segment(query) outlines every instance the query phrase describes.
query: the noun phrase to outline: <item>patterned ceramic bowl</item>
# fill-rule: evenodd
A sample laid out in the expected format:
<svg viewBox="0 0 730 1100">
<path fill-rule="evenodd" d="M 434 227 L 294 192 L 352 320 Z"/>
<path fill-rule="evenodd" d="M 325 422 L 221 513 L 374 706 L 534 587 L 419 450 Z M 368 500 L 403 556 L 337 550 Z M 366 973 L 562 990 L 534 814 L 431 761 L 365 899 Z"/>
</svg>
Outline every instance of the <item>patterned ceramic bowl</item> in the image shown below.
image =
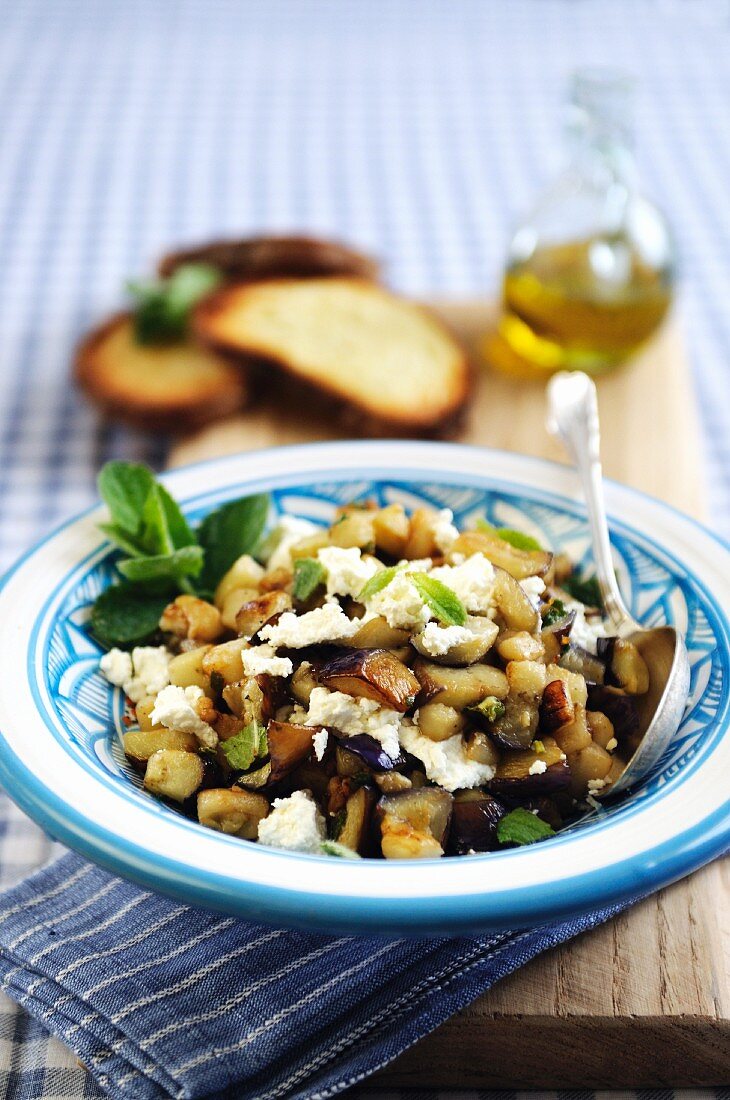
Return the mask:
<svg viewBox="0 0 730 1100">
<path fill-rule="evenodd" d="M 557 837 L 528 848 L 466 858 L 406 862 L 346 861 L 274 851 L 205 829 L 147 795 L 126 765 L 120 747 L 125 701 L 98 673 L 99 650 L 85 629 L 91 602 L 113 576 L 113 552 L 97 530 L 99 508 L 62 527 L 27 555 L 6 578 L 0 592 L 0 780 L 19 805 L 54 836 L 110 870 L 183 901 L 268 922 L 362 932 L 461 932 L 521 926 L 579 913 L 665 885 L 713 858 L 730 845 L 730 738 L 725 736 L 730 722 L 730 627 L 724 610 L 730 603 L 730 550 L 702 527 L 657 501 L 611 483 L 607 492 L 616 565 L 631 612 L 648 626 L 672 621 L 686 634 L 692 672 L 690 698 L 681 728 L 658 766 L 634 792 L 609 809 L 597 811 Z M 357 499 L 452 508 L 459 526 L 482 514 L 494 523 L 524 529 L 551 548 L 566 550 L 579 566 L 591 558 L 587 530 L 573 473 L 565 467 L 505 453 L 441 444 L 369 442 L 281 448 L 202 463 L 170 474 L 166 483 L 195 521 L 216 505 L 249 492 L 270 490 L 276 510 L 327 523 L 336 505 Z"/>
</svg>

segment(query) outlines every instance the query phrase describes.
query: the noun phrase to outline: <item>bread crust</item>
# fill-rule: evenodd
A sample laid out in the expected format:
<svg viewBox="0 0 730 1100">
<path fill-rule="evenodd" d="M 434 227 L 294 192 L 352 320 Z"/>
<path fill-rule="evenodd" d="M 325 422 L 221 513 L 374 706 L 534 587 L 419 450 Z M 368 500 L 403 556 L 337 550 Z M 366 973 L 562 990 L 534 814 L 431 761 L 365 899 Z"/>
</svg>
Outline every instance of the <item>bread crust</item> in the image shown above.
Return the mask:
<svg viewBox="0 0 730 1100">
<path fill-rule="evenodd" d="M 219 240 L 169 253 L 162 258 L 157 266 L 160 277 L 168 277 L 181 265 L 187 263 L 208 263 L 220 270 L 226 282 L 258 281 L 282 277 L 300 278 L 347 275 L 375 281 L 380 277 L 380 265 L 374 258 L 339 242 L 302 235 L 263 235 L 239 239 Z"/>
<path fill-rule="evenodd" d="M 174 378 L 164 397 L 160 397 L 158 385 L 154 392 L 146 391 L 139 381 L 139 373 L 125 386 L 124 361 L 117 350 L 110 353 L 109 340 L 124 326 L 132 326 L 133 314 L 129 311 L 122 311 L 113 315 L 90 331 L 77 346 L 73 364 L 73 378 L 87 396 L 106 416 L 146 430 L 176 434 L 191 431 L 236 412 L 248 403 L 249 387 L 245 371 L 240 365 L 202 348 L 199 353 L 206 356 L 214 370 L 201 371 L 199 380 L 187 378 L 183 392 L 174 390 Z M 149 347 L 149 353 L 154 354 L 154 347 Z"/>
<path fill-rule="evenodd" d="M 250 373 L 251 380 L 257 391 L 270 389 L 272 372 L 277 380 L 277 392 L 306 406 L 311 400 L 326 408 L 343 429 L 367 436 L 436 439 L 452 438 L 460 432 L 464 425 L 475 382 L 475 365 L 461 343 L 439 317 L 425 307 L 406 299 L 409 306 L 416 308 L 449 338 L 459 356 L 460 381 L 452 400 L 432 416 L 393 414 L 374 409 L 354 400 L 337 388 L 305 377 L 285 359 L 261 351 L 253 345 L 247 346 L 221 338 L 212 331 L 211 321 L 225 305 L 229 294 L 242 291 L 240 287 L 224 287 L 206 297 L 196 308 L 193 315 L 193 329 L 199 342 L 231 360 L 241 363 Z M 290 279 L 259 280 L 255 285 L 290 283 Z M 367 281 L 348 277 L 345 281 L 357 284 Z M 379 286 L 379 291 L 399 297 Z"/>
</svg>

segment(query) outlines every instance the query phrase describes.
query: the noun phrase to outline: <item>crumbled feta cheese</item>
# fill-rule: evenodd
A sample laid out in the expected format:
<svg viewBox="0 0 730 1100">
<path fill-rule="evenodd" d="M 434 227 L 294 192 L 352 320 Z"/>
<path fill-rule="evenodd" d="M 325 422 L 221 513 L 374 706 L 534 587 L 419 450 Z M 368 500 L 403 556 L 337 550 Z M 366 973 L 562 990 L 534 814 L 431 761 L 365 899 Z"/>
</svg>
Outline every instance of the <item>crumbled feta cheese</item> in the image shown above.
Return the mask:
<svg viewBox="0 0 730 1100">
<path fill-rule="evenodd" d="M 618 742 L 616 738 L 612 737 L 607 743 L 605 747 L 607 752 L 611 752 L 615 750 L 618 746 Z"/>
<path fill-rule="evenodd" d="M 169 682 L 169 666 L 171 654 L 164 646 L 156 647 L 143 646 L 134 648 L 130 654 L 118 649 L 112 649 L 100 659 L 100 669 L 109 682 L 121 687 L 134 704 L 149 696 L 157 695 Z"/>
<path fill-rule="evenodd" d="M 443 656 L 456 646 L 468 641 L 474 636 L 467 627 L 454 626 L 442 627 L 434 622 L 429 622 L 423 631 L 418 637 L 419 648 L 431 656 Z"/>
<path fill-rule="evenodd" d="M 204 693 L 200 687 L 193 685 L 184 688 L 174 685 L 168 685 L 158 695 L 149 719 L 154 723 L 160 723 L 168 728 L 194 734 L 204 748 L 215 748 L 218 743 L 218 735 L 211 726 L 200 718 L 195 705 L 204 697 Z"/>
<path fill-rule="evenodd" d="M 282 516 L 277 524 L 268 535 L 261 549 L 262 555 L 269 571 L 280 568 L 292 569 L 291 549 L 308 536 L 317 530 L 316 526 L 307 520 L 291 516 Z"/>
<path fill-rule="evenodd" d="M 459 734 L 440 742 L 435 742 L 422 735 L 417 726 L 407 720 L 403 720 L 400 729 L 400 740 L 403 747 L 419 759 L 424 765 L 428 779 L 450 791 L 475 787 L 492 779 L 495 773 L 494 766 L 487 764 L 482 764 L 470 759 L 466 754 L 463 737 Z"/>
<path fill-rule="evenodd" d="M 311 792 L 307 790 L 296 790 L 289 797 L 274 799 L 271 812 L 258 823 L 258 839 L 260 843 L 271 847 L 306 853 L 319 853 L 321 844 L 326 834 L 324 819 L 313 799 Z"/>
<path fill-rule="evenodd" d="M 312 736 L 312 741 L 314 750 L 317 760 L 322 760 L 327 747 L 329 736 L 327 729 L 323 727 L 316 729 Z"/>
<path fill-rule="evenodd" d="M 359 629 L 364 620 L 350 620 L 336 600 L 330 600 L 322 606 L 300 616 L 292 612 L 284 612 L 274 624 L 265 625 L 259 632 L 259 636 L 262 640 L 271 642 L 275 647 L 300 648 L 319 643 L 341 641 L 353 636 Z"/>
<path fill-rule="evenodd" d="M 528 775 L 539 775 L 545 773 L 547 769 L 547 762 L 538 759 L 531 765 L 528 771 Z"/>
<path fill-rule="evenodd" d="M 438 513 L 434 526 L 434 540 L 437 547 L 444 554 L 448 553 L 459 535 L 459 531 L 453 523 L 453 513 L 451 509 L 445 508 Z"/>
<path fill-rule="evenodd" d="M 374 700 L 365 698 L 355 698 L 338 691 L 330 691 L 326 688 L 319 686 L 313 689 L 310 696 L 308 713 L 304 724 L 311 726 L 326 726 L 334 728 L 345 735 L 367 734 L 379 741 L 390 758 L 397 759 L 400 751 L 398 735 L 402 716 L 399 712 L 382 706 Z"/>
<path fill-rule="evenodd" d="M 333 546 L 320 549 L 317 558 L 327 571 L 327 592 L 329 596 L 336 595 L 357 597 L 367 582 L 378 570 L 379 566 L 374 558 L 363 558 L 359 548 L 342 548 Z"/>
<path fill-rule="evenodd" d="M 406 571 L 397 573 L 386 587 L 372 596 L 367 602 L 368 611 L 372 614 L 384 617 L 390 627 L 401 629 L 422 630 L 432 617 L 432 612 L 424 603 L 416 588 L 408 578 Z"/>
<path fill-rule="evenodd" d="M 608 785 L 608 781 L 605 779 L 589 779 L 587 785 L 589 794 L 594 795 L 604 789 Z"/>
<path fill-rule="evenodd" d="M 452 589 L 462 602 L 467 611 L 488 613 L 493 605 L 494 567 L 482 553 L 475 553 L 460 563 L 455 565 L 436 567 L 431 571 L 431 575 Z"/>
<path fill-rule="evenodd" d="M 598 638 L 607 636 L 606 625 L 598 618 L 586 620 L 584 605 L 576 600 L 563 601 L 566 609 L 574 609 L 576 613 L 570 634 L 571 640 L 590 652 L 595 654 L 597 647 L 596 643 Z"/>
<path fill-rule="evenodd" d="M 270 645 L 261 645 L 248 649 L 243 649 L 241 655 L 244 674 L 249 677 L 253 677 L 262 674 L 285 677 L 291 675 L 294 667 L 290 659 L 276 656 L 276 649 Z"/>
<path fill-rule="evenodd" d="M 520 586 L 528 597 L 530 601 L 536 609 L 539 609 L 540 603 L 540 597 L 545 590 L 546 586 L 542 578 L 538 576 L 529 576 L 519 582 Z"/>
</svg>

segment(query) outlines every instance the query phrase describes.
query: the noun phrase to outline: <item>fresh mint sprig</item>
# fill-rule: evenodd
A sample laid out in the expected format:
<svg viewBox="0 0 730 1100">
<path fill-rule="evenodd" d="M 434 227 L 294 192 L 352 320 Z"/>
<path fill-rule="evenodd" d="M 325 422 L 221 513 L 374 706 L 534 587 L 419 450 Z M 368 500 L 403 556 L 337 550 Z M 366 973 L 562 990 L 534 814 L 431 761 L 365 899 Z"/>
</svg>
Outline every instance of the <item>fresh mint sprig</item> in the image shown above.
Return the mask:
<svg viewBox="0 0 730 1100">
<path fill-rule="evenodd" d="M 165 344 L 178 342 L 186 337 L 191 310 L 204 296 L 216 288 L 221 282 L 221 274 L 216 268 L 206 264 L 182 264 L 169 278 L 153 282 L 129 282 L 127 289 L 135 302 L 134 315 L 134 331 L 137 342 L 141 344 Z"/>
<path fill-rule="evenodd" d="M 499 820 L 497 827 L 497 837 L 500 843 L 523 846 L 546 838 L 555 835 L 555 830 L 543 820 L 523 807 L 518 807 Z"/>
</svg>

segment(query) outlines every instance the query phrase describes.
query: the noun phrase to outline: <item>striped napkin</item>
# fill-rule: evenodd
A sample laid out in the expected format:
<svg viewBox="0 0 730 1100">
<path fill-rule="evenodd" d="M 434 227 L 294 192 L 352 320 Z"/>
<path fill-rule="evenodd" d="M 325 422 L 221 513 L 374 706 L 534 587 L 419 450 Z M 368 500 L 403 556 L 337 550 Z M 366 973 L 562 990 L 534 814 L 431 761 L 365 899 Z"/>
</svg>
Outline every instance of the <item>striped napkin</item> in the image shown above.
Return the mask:
<svg viewBox="0 0 730 1100">
<path fill-rule="evenodd" d="M 365 1079 L 496 982 L 541 952 L 608 919 L 626 906 L 618 906 L 547 928 L 500 933 L 478 938 L 393 939 L 344 937 L 270 928 L 183 906 L 140 889 L 69 853 L 0 896 L 0 982 L 9 995 L 74 1050 L 109 1096 L 137 1100 L 202 1097 L 243 1100 L 323 1100 Z"/>
</svg>

